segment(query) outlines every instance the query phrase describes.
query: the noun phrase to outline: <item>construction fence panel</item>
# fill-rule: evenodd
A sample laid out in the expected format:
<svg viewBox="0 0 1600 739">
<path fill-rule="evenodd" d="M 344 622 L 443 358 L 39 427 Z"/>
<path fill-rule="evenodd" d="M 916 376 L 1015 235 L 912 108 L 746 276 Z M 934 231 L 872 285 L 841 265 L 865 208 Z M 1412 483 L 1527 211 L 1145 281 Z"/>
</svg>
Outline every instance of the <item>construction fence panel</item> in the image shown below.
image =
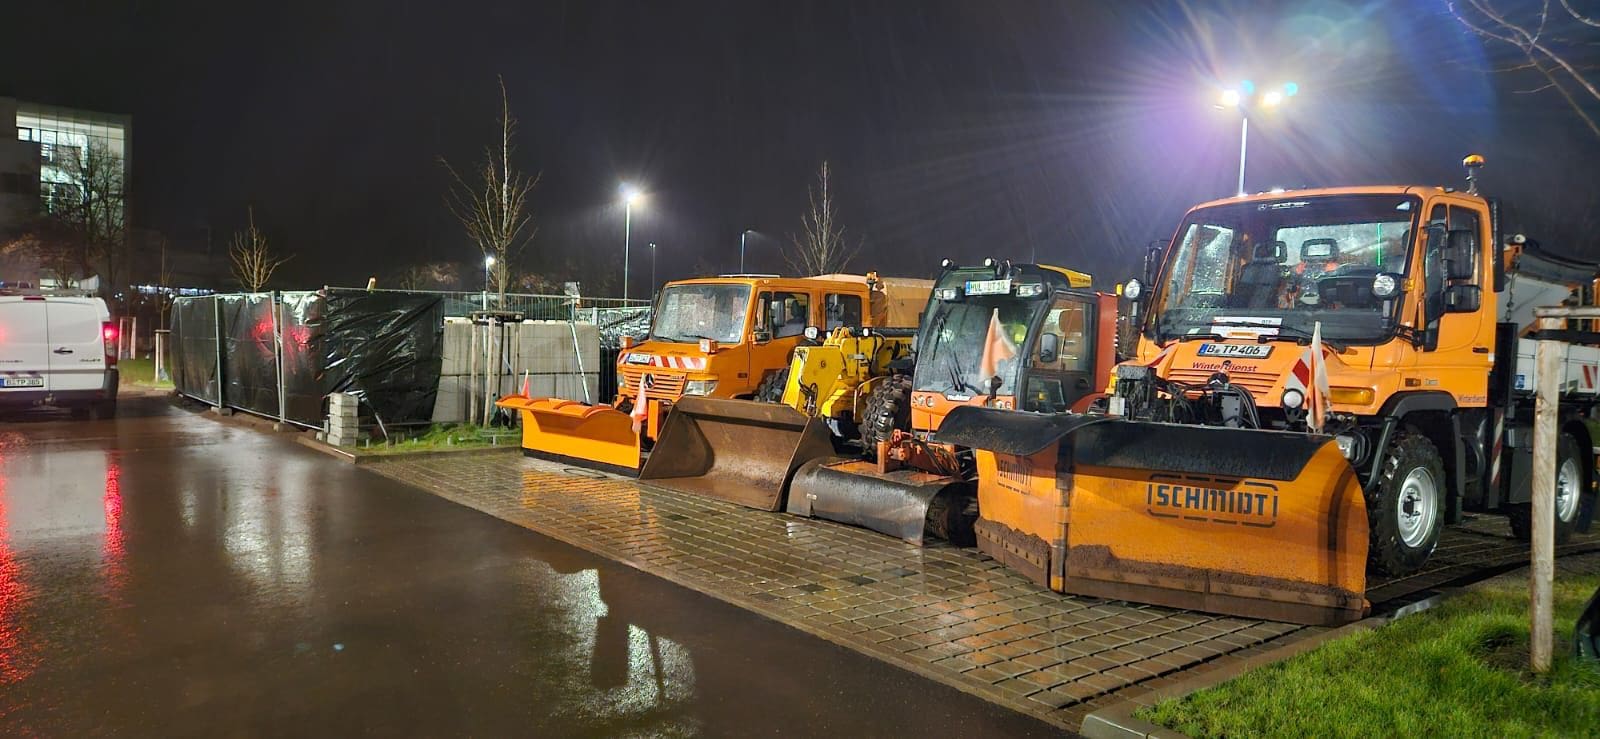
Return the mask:
<svg viewBox="0 0 1600 739">
<path fill-rule="evenodd" d="M 170 313 L 170 374 L 176 390 L 181 394 L 212 405 L 219 404 L 217 361 L 219 356 L 216 305 L 212 296 L 180 298 L 173 303 Z"/>
</svg>

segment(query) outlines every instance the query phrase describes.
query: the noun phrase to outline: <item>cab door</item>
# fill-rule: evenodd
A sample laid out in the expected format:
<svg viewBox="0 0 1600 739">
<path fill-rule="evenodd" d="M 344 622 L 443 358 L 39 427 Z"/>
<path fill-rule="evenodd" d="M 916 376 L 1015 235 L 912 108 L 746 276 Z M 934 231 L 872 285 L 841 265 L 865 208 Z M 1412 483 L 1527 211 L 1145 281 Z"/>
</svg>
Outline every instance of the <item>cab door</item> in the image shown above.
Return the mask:
<svg viewBox="0 0 1600 739">
<path fill-rule="evenodd" d="M 804 329 L 814 321 L 812 296 L 807 292 L 776 289 L 764 289 L 759 293 L 753 330 L 749 375 L 750 391 L 754 391 L 764 377 L 787 367 L 793 351 L 804 339 Z"/>
<path fill-rule="evenodd" d="M 1038 412 L 1057 413 L 1068 411 L 1083 398 L 1095 391 L 1095 351 L 1098 343 L 1095 301 L 1086 296 L 1057 295 L 1045 313 L 1029 352 L 1021 401 L 1023 410 Z"/>
</svg>

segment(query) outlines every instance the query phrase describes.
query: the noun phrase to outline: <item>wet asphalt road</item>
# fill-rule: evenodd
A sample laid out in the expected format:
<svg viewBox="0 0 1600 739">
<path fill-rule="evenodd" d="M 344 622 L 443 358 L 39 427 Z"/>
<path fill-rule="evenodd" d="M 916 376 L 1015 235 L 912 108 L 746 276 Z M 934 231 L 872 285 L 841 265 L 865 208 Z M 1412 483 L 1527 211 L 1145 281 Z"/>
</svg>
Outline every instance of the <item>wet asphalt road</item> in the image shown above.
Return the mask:
<svg viewBox="0 0 1600 739">
<path fill-rule="evenodd" d="M 305 449 L 280 436 L 204 418 L 150 397 L 126 399 L 117 422 L 80 423 L 49 416 L 0 418 L 0 733 L 8 735 L 270 735 L 293 734 L 629 736 L 656 735 L 1043 735 L 1053 729 L 1036 721 L 664 581 Z"/>
</svg>

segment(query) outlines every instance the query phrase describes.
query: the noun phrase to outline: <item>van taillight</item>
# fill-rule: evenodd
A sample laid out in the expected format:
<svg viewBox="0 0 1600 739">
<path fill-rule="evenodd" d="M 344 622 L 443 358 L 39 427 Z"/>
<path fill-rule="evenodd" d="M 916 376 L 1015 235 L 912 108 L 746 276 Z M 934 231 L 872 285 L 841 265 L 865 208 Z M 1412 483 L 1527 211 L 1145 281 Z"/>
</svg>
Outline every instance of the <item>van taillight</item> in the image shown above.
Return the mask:
<svg viewBox="0 0 1600 739">
<path fill-rule="evenodd" d="M 114 323 L 104 321 L 102 325 L 103 347 L 106 365 L 111 368 L 117 365 L 117 350 L 118 328 Z"/>
</svg>

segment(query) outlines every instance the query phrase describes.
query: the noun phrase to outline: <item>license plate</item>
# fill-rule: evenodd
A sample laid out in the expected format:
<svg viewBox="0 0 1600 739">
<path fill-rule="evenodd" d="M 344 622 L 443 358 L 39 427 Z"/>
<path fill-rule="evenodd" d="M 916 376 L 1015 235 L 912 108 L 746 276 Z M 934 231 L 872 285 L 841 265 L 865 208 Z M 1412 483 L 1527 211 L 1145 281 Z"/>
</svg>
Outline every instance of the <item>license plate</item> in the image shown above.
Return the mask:
<svg viewBox="0 0 1600 739">
<path fill-rule="evenodd" d="M 43 378 L 4 378 L 0 380 L 0 387 L 13 388 L 19 388 L 44 387 L 44 382 Z"/>
<path fill-rule="evenodd" d="M 966 295 L 986 295 L 1009 294 L 1011 290 L 1011 279 L 998 279 L 996 280 L 976 280 L 966 282 L 965 291 Z"/>
<path fill-rule="evenodd" d="M 1265 358 L 1269 356 L 1273 346 L 1264 344 L 1247 345 L 1231 344 L 1218 344 L 1208 343 L 1202 345 L 1198 352 L 1199 356 L 1240 358 Z"/>
</svg>

